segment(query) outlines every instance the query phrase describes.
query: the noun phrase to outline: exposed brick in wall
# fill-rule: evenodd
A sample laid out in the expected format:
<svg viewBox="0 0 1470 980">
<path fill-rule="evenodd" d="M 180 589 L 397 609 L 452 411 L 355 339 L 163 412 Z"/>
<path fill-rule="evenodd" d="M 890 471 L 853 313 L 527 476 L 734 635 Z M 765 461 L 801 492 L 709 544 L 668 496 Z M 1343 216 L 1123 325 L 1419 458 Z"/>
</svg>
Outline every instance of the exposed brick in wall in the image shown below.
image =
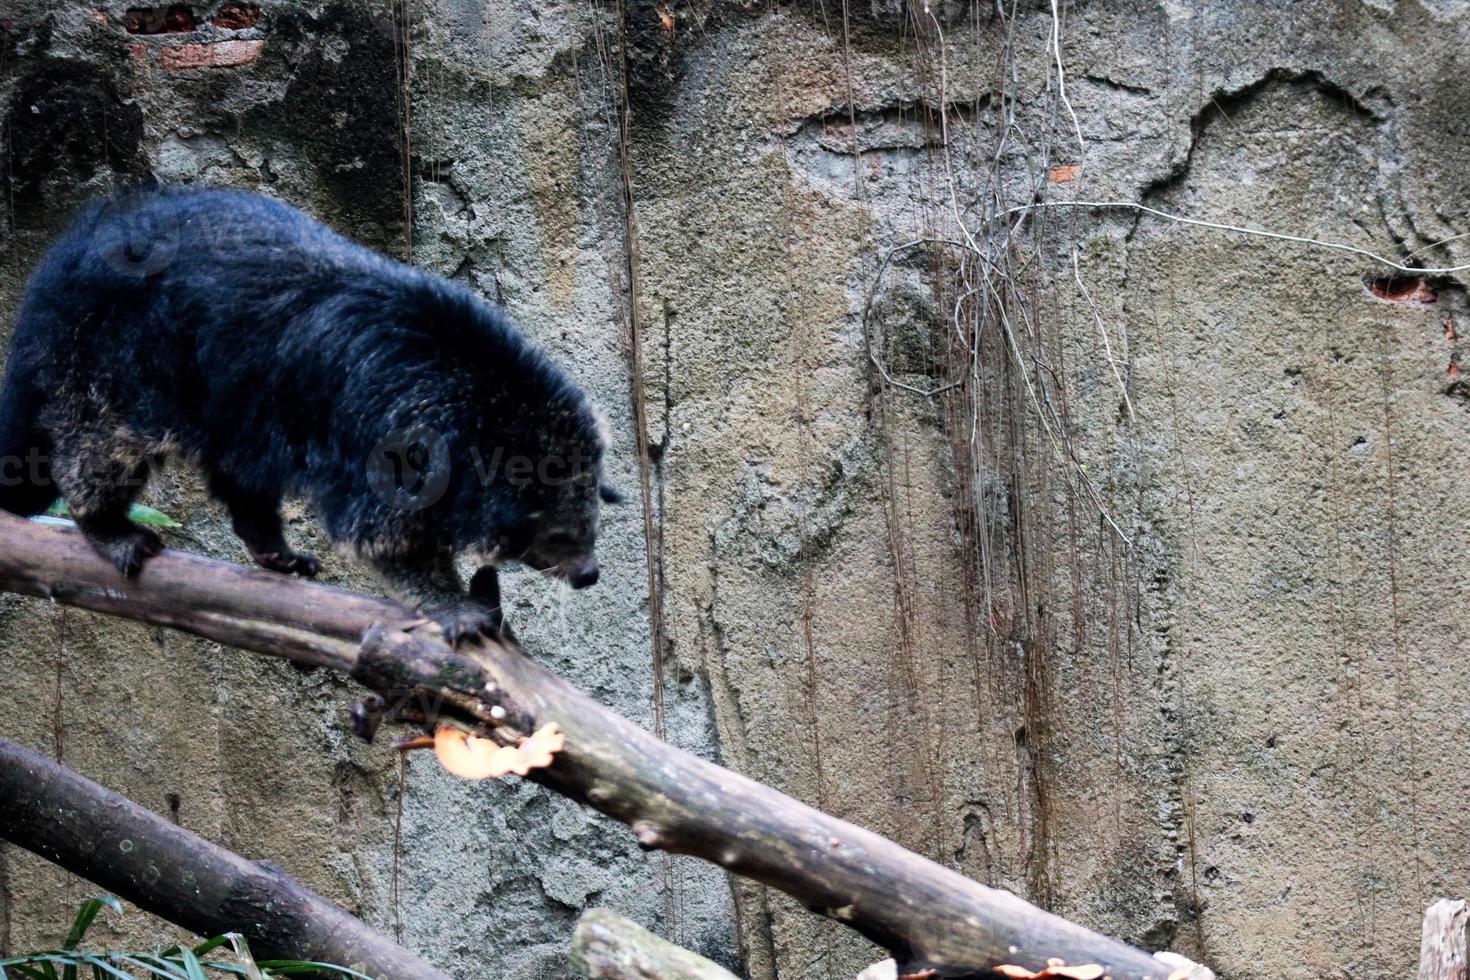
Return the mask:
<svg viewBox="0 0 1470 980">
<path fill-rule="evenodd" d="M 170 5 L 166 7 L 140 8 L 129 8 L 124 15 L 124 29 L 131 34 L 151 35 L 193 32 L 197 26 L 197 21 L 191 8 L 186 5 Z"/>
<path fill-rule="evenodd" d="M 220 8 L 213 18 L 212 23 L 218 28 L 235 30 L 252 28 L 256 26 L 261 14 L 260 8 L 253 4 L 227 3 Z"/>
<path fill-rule="evenodd" d="M 189 43 L 179 46 L 158 48 L 161 64 L 168 70 L 187 70 L 207 68 L 235 67 L 253 62 L 259 58 L 265 42 L 260 39 L 248 40 L 233 39 L 204 43 Z"/>
<path fill-rule="evenodd" d="M 258 60 L 264 47 L 265 40 L 257 35 L 262 12 L 258 5 L 247 3 L 224 3 L 211 15 L 206 12 L 201 17 L 191 6 L 179 4 L 165 6 L 128 8 L 123 19 L 123 30 L 139 39 L 129 45 L 130 53 L 137 60 L 147 62 L 156 59 L 165 70 L 176 71 L 239 67 Z"/>
</svg>

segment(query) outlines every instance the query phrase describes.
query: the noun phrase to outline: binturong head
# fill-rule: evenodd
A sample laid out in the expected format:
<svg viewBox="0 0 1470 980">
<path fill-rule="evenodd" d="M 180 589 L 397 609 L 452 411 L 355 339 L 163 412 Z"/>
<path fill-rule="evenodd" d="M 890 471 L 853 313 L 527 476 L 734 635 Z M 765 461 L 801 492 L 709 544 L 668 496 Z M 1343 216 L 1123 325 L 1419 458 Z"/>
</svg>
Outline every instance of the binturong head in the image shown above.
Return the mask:
<svg viewBox="0 0 1470 980">
<path fill-rule="evenodd" d="M 600 579 L 600 569 L 596 549 L 600 504 L 620 502 L 622 496 L 600 481 L 600 473 L 592 471 L 583 473 L 559 486 L 543 510 L 533 511 L 522 527 L 529 534 L 521 551 L 508 556 L 560 580 L 579 590 L 594 586 Z"/>
<path fill-rule="evenodd" d="M 621 496 L 604 482 L 602 465 L 607 431 L 594 409 L 580 395 L 542 406 L 535 419 L 537 431 L 489 471 L 487 524 L 498 531 L 492 549 L 496 564 L 517 562 L 567 583 L 574 589 L 586 589 L 598 583 L 601 571 L 596 551 L 601 504 L 621 502 Z M 514 501 L 507 514 L 507 497 Z"/>
<path fill-rule="evenodd" d="M 596 584 L 600 576 L 596 545 L 601 504 L 618 496 L 603 485 L 603 462 L 610 439 L 609 428 L 587 394 L 555 362 L 529 342 L 499 310 L 457 284 L 420 277 L 412 308 L 398 314 L 407 323 L 429 326 L 395 328 L 396 347 L 367 359 L 370 365 L 389 365 L 363 382 L 388 429 L 412 434 L 384 458 L 384 439 L 370 456 L 379 464 L 369 474 L 378 501 L 391 506 L 381 517 L 390 546 L 402 546 L 401 538 L 422 535 L 428 544 L 483 558 L 495 566 L 520 563 L 582 590 Z"/>
</svg>

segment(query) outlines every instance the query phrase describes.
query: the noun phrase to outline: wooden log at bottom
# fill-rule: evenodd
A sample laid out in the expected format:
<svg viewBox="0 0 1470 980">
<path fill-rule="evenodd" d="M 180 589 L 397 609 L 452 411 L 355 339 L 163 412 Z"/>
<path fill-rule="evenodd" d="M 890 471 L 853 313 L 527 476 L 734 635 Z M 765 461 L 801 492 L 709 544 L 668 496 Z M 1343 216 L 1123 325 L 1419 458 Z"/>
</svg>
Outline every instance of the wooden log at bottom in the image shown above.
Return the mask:
<svg viewBox="0 0 1470 980">
<path fill-rule="evenodd" d="M 244 935 L 256 956 L 267 959 L 298 959 L 347 966 L 381 980 L 450 980 L 449 976 L 279 870 L 235 854 L 52 761 L 11 742 L 0 740 L 0 836 L 93 882 L 149 912 L 206 938 L 233 931 Z"/>
</svg>

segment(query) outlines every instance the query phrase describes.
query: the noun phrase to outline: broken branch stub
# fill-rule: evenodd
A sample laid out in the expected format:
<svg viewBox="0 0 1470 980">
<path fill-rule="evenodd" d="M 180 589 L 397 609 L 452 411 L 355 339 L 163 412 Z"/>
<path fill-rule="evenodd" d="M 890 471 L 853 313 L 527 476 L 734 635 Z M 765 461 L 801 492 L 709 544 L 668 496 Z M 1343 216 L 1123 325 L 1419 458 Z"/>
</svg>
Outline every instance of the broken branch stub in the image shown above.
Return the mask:
<svg viewBox="0 0 1470 980">
<path fill-rule="evenodd" d="M 1418 980 L 1466 980 L 1470 970 L 1470 941 L 1466 938 L 1470 929 L 1470 908 L 1464 900 L 1439 899 L 1426 911 L 1423 922 Z"/>
<path fill-rule="evenodd" d="M 571 960 L 573 966 L 592 980 L 738 980 L 735 976 L 715 963 L 659 937 L 628 920 L 604 909 L 590 909 L 581 916 L 573 936 Z"/>
</svg>

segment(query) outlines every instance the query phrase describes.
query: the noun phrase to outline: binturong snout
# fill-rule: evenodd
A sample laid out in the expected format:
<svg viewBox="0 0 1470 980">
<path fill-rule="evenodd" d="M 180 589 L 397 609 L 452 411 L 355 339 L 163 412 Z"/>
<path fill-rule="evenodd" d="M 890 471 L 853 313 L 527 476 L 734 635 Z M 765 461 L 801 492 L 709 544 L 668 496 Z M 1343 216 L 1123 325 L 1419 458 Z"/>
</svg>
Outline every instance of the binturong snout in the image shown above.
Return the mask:
<svg viewBox="0 0 1470 980">
<path fill-rule="evenodd" d="M 599 565 L 594 557 L 587 557 L 570 561 L 566 567 L 565 578 L 572 588 L 579 590 L 593 586 L 598 582 L 600 575 Z"/>
</svg>

